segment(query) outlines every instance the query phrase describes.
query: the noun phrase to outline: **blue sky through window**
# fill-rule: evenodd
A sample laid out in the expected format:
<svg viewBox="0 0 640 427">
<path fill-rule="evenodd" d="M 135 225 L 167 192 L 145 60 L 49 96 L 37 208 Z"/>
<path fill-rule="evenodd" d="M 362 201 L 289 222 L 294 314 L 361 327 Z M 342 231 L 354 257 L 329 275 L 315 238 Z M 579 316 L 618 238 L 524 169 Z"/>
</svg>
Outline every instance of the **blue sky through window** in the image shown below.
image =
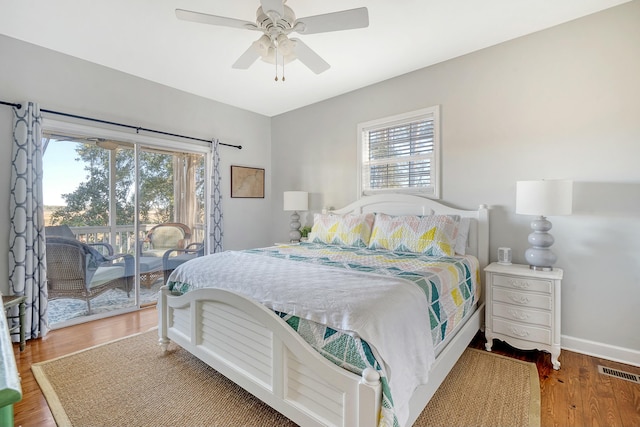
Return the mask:
<svg viewBox="0 0 640 427">
<path fill-rule="evenodd" d="M 62 206 L 67 205 L 61 195 L 63 194 L 72 193 L 85 178 L 87 172 L 84 169 L 84 163 L 80 161 L 76 161 L 77 156 L 76 149 L 78 143 L 72 142 L 51 140 L 48 145 L 43 160 L 43 198 L 45 206 Z"/>
</svg>

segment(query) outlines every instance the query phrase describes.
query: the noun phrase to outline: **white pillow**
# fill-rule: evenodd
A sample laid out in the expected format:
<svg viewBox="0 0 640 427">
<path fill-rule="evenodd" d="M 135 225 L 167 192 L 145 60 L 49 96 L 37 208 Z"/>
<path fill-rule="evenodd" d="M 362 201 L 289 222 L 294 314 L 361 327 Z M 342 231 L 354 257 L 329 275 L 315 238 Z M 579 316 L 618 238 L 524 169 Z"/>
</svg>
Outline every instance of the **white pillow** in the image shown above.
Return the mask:
<svg viewBox="0 0 640 427">
<path fill-rule="evenodd" d="M 461 255 L 465 255 L 468 244 L 468 237 L 470 229 L 470 218 L 465 217 L 459 218 L 458 225 L 458 233 L 456 238 L 455 247 L 455 253 Z"/>
</svg>

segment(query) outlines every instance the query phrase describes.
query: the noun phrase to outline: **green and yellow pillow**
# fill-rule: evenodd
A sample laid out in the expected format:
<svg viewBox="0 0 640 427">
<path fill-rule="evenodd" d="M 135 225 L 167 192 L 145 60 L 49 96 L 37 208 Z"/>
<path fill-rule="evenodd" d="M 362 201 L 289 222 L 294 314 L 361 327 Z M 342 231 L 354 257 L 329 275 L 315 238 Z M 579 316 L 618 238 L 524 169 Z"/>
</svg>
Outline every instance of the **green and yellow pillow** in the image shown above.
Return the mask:
<svg viewBox="0 0 640 427">
<path fill-rule="evenodd" d="M 330 214 L 314 214 L 314 223 L 309 238 L 309 242 L 321 243 L 344 246 L 365 247 L 368 245 L 375 216 L 372 212 L 365 214 L 348 214 L 344 215 Z"/>
<path fill-rule="evenodd" d="M 368 247 L 372 249 L 385 249 L 390 251 L 420 253 L 433 256 L 453 256 L 455 252 L 456 239 L 458 232 L 458 222 L 455 218 L 445 215 L 437 215 L 419 216 L 415 215 L 397 216 L 392 216 L 384 214 L 377 214 Z"/>
</svg>

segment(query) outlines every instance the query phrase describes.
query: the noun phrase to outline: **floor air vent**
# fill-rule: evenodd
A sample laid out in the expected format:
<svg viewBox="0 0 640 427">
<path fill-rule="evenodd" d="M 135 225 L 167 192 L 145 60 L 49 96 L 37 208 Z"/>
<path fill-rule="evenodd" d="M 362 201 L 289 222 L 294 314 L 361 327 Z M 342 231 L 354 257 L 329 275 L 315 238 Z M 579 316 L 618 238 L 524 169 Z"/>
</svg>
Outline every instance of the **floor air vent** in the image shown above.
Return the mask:
<svg viewBox="0 0 640 427">
<path fill-rule="evenodd" d="M 622 379 L 640 384 L 640 378 L 638 375 L 631 373 L 610 368 L 602 366 L 603 365 L 598 365 L 598 369 L 599 373 L 610 376 Z"/>
</svg>

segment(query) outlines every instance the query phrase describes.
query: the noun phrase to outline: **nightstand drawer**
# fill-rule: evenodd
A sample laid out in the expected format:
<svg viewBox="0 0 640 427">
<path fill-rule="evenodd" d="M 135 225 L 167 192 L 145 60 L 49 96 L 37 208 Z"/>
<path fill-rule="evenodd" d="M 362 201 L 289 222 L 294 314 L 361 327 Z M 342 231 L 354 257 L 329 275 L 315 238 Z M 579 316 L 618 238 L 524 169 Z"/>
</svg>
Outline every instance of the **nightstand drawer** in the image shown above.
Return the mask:
<svg viewBox="0 0 640 427">
<path fill-rule="evenodd" d="M 509 336 L 518 339 L 549 345 L 551 344 L 551 331 L 548 329 L 522 325 L 504 320 L 495 318 L 493 321 L 493 332 Z"/>
<path fill-rule="evenodd" d="M 542 295 L 533 293 L 512 291 L 500 288 L 493 288 L 493 301 L 497 301 L 529 307 L 551 310 L 552 306 L 552 300 L 551 296 Z"/>
<path fill-rule="evenodd" d="M 540 292 L 544 293 L 551 294 L 552 284 L 550 281 L 521 277 L 516 277 L 496 274 L 493 278 L 493 285 L 520 290 Z"/>
<path fill-rule="evenodd" d="M 493 315 L 504 318 L 509 320 L 513 320 L 530 324 L 550 327 L 552 324 L 552 317 L 550 311 L 542 311 L 532 310 L 525 308 L 517 307 L 513 305 L 508 305 L 500 303 L 493 303 Z"/>
</svg>

